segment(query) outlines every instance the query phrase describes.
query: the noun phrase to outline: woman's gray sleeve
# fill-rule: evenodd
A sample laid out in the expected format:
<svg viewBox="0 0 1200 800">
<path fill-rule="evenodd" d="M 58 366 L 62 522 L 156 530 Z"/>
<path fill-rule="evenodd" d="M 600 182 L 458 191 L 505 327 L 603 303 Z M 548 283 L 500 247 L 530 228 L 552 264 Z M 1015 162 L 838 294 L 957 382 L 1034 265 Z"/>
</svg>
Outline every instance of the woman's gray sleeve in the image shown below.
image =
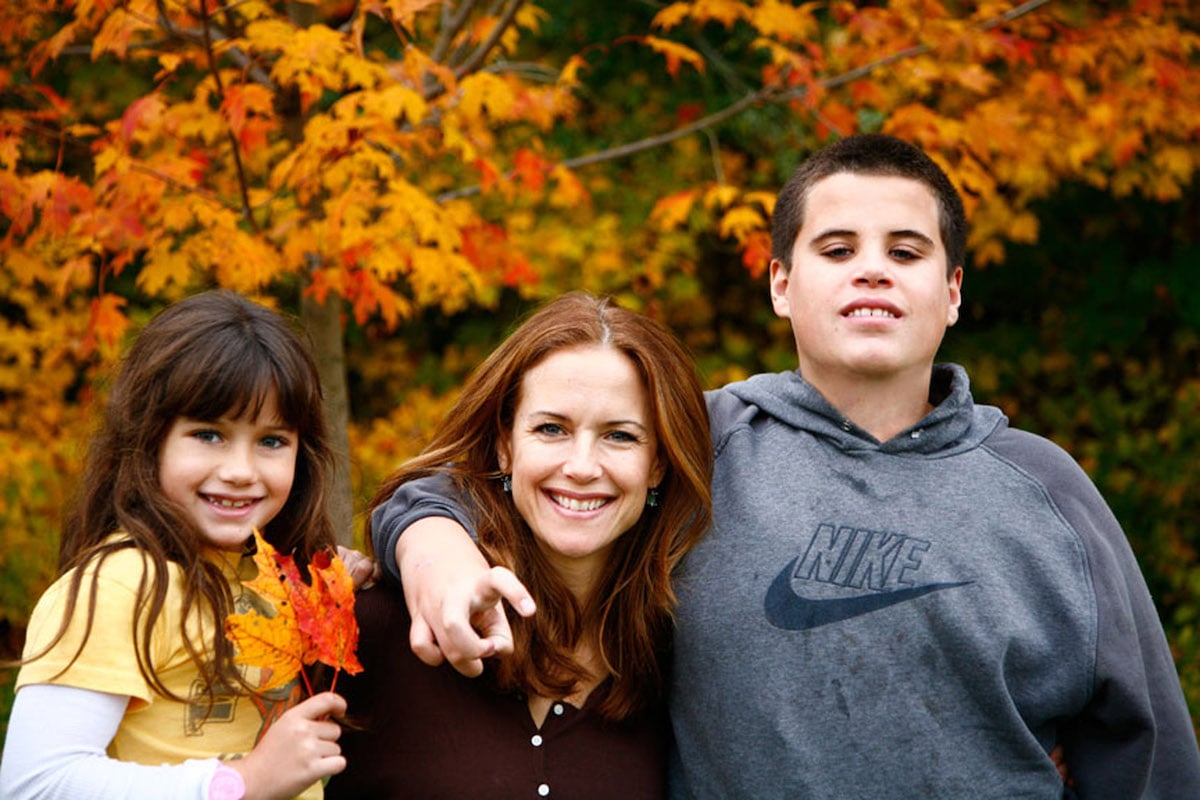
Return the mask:
<svg viewBox="0 0 1200 800">
<path fill-rule="evenodd" d="M 400 578 L 399 569 L 395 559 L 395 549 L 400 536 L 406 528 L 421 519 L 433 516 L 448 517 L 457 521 L 475 538 L 475 528 L 465 503 L 458 495 L 450 478 L 444 474 L 437 474 L 405 482 L 397 488 L 390 499 L 373 510 L 371 523 L 372 543 L 376 559 L 382 564 L 385 573 L 398 582 Z"/>
</svg>

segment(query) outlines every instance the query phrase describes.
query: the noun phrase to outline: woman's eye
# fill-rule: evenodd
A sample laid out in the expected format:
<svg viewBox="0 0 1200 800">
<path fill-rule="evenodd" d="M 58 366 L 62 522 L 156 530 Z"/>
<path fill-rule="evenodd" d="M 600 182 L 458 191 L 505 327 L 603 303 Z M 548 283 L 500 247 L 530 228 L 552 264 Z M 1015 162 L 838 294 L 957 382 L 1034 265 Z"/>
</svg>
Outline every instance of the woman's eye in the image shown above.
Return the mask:
<svg viewBox="0 0 1200 800">
<path fill-rule="evenodd" d="M 609 437 L 614 440 L 622 443 L 629 442 L 634 442 L 638 441 L 638 437 L 631 432 L 620 430 L 610 432 Z"/>
<path fill-rule="evenodd" d="M 538 433 L 548 435 L 560 435 L 565 432 L 561 425 L 553 423 L 542 423 L 533 429 Z"/>
</svg>

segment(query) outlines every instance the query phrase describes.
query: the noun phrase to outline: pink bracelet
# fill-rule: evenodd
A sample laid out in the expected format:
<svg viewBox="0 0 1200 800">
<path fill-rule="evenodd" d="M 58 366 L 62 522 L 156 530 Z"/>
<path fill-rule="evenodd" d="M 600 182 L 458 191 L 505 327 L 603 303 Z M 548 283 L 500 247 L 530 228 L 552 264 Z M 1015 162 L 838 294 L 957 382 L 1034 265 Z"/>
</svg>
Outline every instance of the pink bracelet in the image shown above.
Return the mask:
<svg viewBox="0 0 1200 800">
<path fill-rule="evenodd" d="M 222 763 L 218 765 L 210 783 L 208 795 L 209 800 L 242 800 L 245 795 L 245 784 L 240 773 Z"/>
</svg>

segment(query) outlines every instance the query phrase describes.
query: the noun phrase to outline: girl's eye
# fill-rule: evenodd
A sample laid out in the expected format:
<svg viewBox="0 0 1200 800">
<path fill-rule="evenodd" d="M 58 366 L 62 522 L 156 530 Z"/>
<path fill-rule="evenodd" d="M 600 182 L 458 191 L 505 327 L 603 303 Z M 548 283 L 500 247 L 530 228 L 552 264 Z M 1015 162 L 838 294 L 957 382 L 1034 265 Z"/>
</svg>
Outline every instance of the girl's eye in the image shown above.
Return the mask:
<svg viewBox="0 0 1200 800">
<path fill-rule="evenodd" d="M 289 444 L 289 440 L 283 436 L 272 435 L 263 437 L 260 441 L 260 444 L 265 447 L 271 449 L 277 449 L 287 447 Z"/>
<path fill-rule="evenodd" d="M 201 441 L 211 443 L 219 442 L 221 438 L 220 434 L 215 430 L 211 429 L 202 429 L 194 431 L 191 435 Z"/>
</svg>

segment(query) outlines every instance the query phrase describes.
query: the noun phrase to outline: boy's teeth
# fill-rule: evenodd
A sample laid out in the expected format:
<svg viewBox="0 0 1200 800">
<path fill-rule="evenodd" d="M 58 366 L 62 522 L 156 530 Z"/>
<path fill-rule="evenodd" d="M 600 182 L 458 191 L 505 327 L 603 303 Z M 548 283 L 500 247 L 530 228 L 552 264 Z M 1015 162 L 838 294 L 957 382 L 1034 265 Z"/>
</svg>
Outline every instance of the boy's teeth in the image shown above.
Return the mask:
<svg viewBox="0 0 1200 800">
<path fill-rule="evenodd" d="M 555 503 L 569 510 L 576 511 L 589 511 L 597 509 L 603 505 L 606 501 L 602 499 L 579 500 L 556 495 L 550 495 Z"/>
<path fill-rule="evenodd" d="M 852 317 L 867 316 L 879 316 L 894 317 L 895 315 L 891 312 L 887 310 L 878 308 L 856 308 L 847 315 Z"/>
</svg>

